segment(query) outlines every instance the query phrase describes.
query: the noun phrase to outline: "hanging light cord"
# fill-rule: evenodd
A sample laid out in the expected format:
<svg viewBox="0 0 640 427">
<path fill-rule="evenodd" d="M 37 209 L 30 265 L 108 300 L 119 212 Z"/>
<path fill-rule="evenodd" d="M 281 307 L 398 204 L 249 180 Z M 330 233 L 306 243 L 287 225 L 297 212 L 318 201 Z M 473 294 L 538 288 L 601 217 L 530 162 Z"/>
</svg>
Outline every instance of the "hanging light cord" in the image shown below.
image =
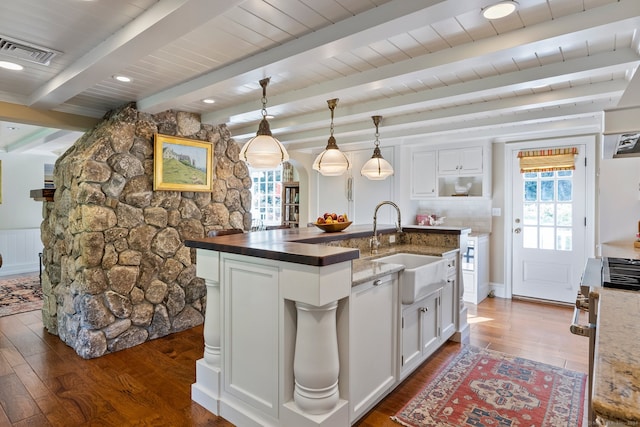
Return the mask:
<svg viewBox="0 0 640 427">
<path fill-rule="evenodd" d="M 270 78 L 266 78 L 260 81 L 260 83 L 263 91 L 262 100 L 262 111 L 261 111 L 263 119 L 266 119 L 267 114 L 266 105 L 267 103 L 266 88 L 270 80 Z"/>
<path fill-rule="evenodd" d="M 373 116 L 373 120 L 375 127 L 376 131 L 375 132 L 375 139 L 374 143 L 375 147 L 379 147 L 380 142 L 379 141 L 379 125 L 381 117 L 379 116 Z"/>
</svg>

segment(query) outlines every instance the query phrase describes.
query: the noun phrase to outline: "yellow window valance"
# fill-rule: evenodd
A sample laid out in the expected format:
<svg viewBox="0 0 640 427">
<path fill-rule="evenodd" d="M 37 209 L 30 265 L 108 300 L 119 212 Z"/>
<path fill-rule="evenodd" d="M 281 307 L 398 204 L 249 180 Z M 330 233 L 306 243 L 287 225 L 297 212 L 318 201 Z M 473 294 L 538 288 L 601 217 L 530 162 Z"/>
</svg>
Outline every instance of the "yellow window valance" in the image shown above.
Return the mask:
<svg viewBox="0 0 640 427">
<path fill-rule="evenodd" d="M 571 147 L 569 148 L 560 148 L 540 150 L 519 151 L 518 155 L 521 173 L 532 172 L 543 172 L 563 170 L 575 170 L 575 158 L 578 153 L 578 147 Z"/>
</svg>

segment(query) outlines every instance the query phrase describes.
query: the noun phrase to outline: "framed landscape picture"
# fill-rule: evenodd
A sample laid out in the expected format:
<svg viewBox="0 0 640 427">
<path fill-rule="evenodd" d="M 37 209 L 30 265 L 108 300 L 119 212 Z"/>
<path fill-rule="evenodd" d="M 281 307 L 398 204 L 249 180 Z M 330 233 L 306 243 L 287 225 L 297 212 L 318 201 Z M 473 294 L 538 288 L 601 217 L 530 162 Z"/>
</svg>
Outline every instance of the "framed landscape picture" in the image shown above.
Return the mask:
<svg viewBox="0 0 640 427">
<path fill-rule="evenodd" d="M 181 191 L 207 192 L 212 190 L 212 143 L 201 141 L 158 134 L 154 134 L 154 190 Z"/>
</svg>

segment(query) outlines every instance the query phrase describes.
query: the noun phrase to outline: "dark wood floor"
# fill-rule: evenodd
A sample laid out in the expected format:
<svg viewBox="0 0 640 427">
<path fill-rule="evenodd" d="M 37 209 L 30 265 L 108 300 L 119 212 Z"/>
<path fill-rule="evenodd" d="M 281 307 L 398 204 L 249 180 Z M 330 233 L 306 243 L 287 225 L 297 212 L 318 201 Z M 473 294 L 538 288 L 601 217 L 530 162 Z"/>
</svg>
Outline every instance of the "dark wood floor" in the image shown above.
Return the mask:
<svg viewBox="0 0 640 427">
<path fill-rule="evenodd" d="M 93 360 L 83 360 L 56 337 L 48 334 L 43 328 L 38 311 L 0 317 L 0 426 L 76 426 L 81 425 L 104 426 L 232 426 L 228 422 L 209 413 L 190 399 L 190 386 L 195 380 L 195 360 L 201 358 L 203 345 L 202 326 Z M 571 308 L 497 299 L 486 299 L 478 306 L 469 305 L 472 344 L 587 373 L 587 339 L 569 334 L 568 328 L 572 312 Z M 447 343 L 433 356 L 359 422 L 359 426 L 399 426 L 388 419 L 416 394 L 459 349 L 459 344 Z"/>
</svg>

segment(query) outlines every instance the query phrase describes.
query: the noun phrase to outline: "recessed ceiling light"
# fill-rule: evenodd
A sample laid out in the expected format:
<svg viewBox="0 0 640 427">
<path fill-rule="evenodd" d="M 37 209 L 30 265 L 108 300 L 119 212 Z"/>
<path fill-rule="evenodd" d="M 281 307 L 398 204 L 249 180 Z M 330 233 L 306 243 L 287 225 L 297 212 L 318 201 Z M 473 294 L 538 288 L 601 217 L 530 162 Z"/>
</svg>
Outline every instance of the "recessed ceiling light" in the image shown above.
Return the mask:
<svg viewBox="0 0 640 427">
<path fill-rule="evenodd" d="M 10 131 L 14 131 L 18 130 L 18 127 L 14 126 L 7 126 L 6 129 Z"/>
<path fill-rule="evenodd" d="M 202 102 L 208 104 L 214 104 L 215 102 L 215 100 L 213 99 L 203 99 Z"/>
<path fill-rule="evenodd" d="M 515 0 L 506 0 L 505 1 L 501 1 L 492 5 L 482 9 L 482 15 L 487 19 L 491 20 L 503 18 L 511 14 L 517 10 L 518 4 Z"/>
<path fill-rule="evenodd" d="M 5 61 L 0 61 L 0 68 L 4 68 L 10 70 L 22 70 L 25 68 L 21 65 L 16 63 Z"/>
<path fill-rule="evenodd" d="M 122 75 L 114 75 L 113 78 L 118 81 L 123 82 L 131 82 L 132 80 L 130 77 Z"/>
</svg>

